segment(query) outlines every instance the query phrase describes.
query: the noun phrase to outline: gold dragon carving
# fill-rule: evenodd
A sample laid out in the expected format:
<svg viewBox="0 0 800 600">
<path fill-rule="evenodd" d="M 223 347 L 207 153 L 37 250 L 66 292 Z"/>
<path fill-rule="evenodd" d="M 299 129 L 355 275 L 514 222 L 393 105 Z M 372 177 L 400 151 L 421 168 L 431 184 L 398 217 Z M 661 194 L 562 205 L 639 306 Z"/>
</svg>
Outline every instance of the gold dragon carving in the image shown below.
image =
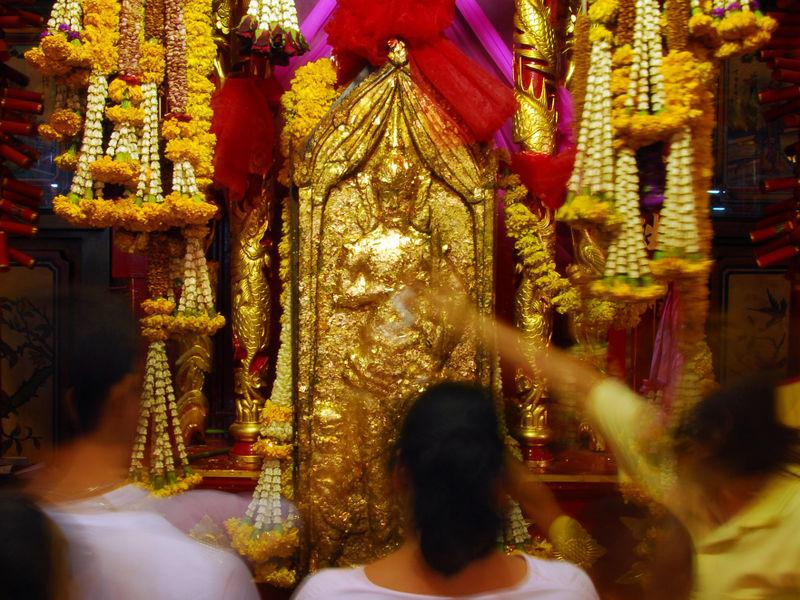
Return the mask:
<svg viewBox="0 0 800 600">
<path fill-rule="evenodd" d="M 264 190 L 251 207 L 233 203 L 230 210 L 233 247 L 231 257 L 232 327 L 238 362 L 234 375 L 234 384 L 236 419 L 230 431 L 239 441 L 254 442 L 258 437 L 260 411 L 266 399 L 265 369 L 256 362 L 262 359 L 269 343 L 271 308 L 271 295 L 268 274 L 270 263 L 268 247 L 264 242 L 270 226 L 270 199 L 268 191 Z M 258 457 L 252 457 L 251 461 L 258 462 Z"/>
<path fill-rule="evenodd" d="M 514 139 L 524 150 L 544 154 L 551 154 L 555 151 L 557 114 L 555 108 L 554 82 L 557 59 L 556 38 L 549 9 L 542 0 L 516 0 L 514 22 L 515 90 L 518 106 L 513 122 Z M 515 300 L 515 313 L 516 323 L 523 333 L 522 350 L 530 353 L 550 343 L 553 323 L 553 311 L 549 301 L 542 297 L 535 283 L 533 275 L 523 271 Z M 549 426 L 544 382 L 538 377 L 532 379 L 518 372 L 516 380 L 520 403 L 520 437 L 528 448 L 544 448 L 552 436 Z M 542 206 L 536 233 L 551 253 L 555 251 L 555 229 L 553 215 Z M 534 462 L 543 467 L 547 465 L 546 452 L 540 452 Z"/>
<path fill-rule="evenodd" d="M 554 104 L 553 84 L 557 59 L 555 33 L 550 20 L 550 11 L 542 0 L 516 0 L 514 21 L 515 71 L 515 93 L 518 104 L 518 109 L 513 122 L 513 133 L 515 141 L 527 150 L 551 155 L 555 149 L 555 136 L 557 115 Z"/>
<path fill-rule="evenodd" d="M 213 342 L 211 337 L 206 335 L 189 335 L 180 337 L 176 344 L 178 354 L 175 377 L 178 394 L 177 404 L 179 421 L 186 446 L 196 442 L 198 438 L 204 439 L 209 407 L 209 403 L 204 390 L 206 374 L 211 371 L 213 354 Z"/>
</svg>

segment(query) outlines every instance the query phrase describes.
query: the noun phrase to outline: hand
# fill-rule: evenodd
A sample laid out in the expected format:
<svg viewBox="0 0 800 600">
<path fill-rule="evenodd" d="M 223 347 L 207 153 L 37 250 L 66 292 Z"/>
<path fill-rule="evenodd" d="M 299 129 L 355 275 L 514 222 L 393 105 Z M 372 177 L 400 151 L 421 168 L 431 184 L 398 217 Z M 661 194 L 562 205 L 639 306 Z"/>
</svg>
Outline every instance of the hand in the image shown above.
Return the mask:
<svg viewBox="0 0 800 600">
<path fill-rule="evenodd" d="M 479 313 L 473 302 L 468 297 L 457 295 L 441 290 L 426 290 L 421 293 L 449 326 L 459 331 L 473 330 L 487 346 L 492 347 L 510 364 L 535 378 L 542 377 L 557 391 L 568 392 L 580 398 L 586 399 L 589 393 L 604 377 L 599 371 L 564 352 L 557 349 L 543 346 L 532 356 L 521 351 L 521 333 L 513 327 Z"/>
<path fill-rule="evenodd" d="M 547 535 L 553 522 L 559 517 L 565 514 L 561 509 L 554 495 L 548 487 L 517 458 L 507 450 L 505 460 L 505 477 L 504 481 L 505 491 L 515 500 L 519 503 L 523 513 L 537 525 L 543 534 Z"/>
</svg>

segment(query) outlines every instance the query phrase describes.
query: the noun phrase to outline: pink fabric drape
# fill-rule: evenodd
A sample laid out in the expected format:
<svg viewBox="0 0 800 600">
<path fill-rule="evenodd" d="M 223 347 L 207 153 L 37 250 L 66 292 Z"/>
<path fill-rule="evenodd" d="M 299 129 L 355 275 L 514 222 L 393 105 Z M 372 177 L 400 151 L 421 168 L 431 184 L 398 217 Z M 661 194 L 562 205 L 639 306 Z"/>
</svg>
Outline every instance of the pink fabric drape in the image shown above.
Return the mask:
<svg viewBox="0 0 800 600">
<path fill-rule="evenodd" d="M 643 383 L 643 393 L 662 391 L 661 408 L 664 414 L 670 414 L 671 404 L 674 397 L 676 383 L 680 378 L 680 373 L 683 367 L 683 358 L 678 345 L 679 328 L 681 320 L 681 302 L 680 295 L 674 286 L 671 286 L 664 303 L 654 343 L 649 378 Z"/>
<path fill-rule="evenodd" d="M 458 10 L 470 27 L 485 51 L 491 58 L 495 65 L 497 70 L 509 85 L 514 85 L 513 68 L 513 55 L 509 44 L 501 37 L 476 0 L 457 0 L 456 5 Z"/>
<path fill-rule="evenodd" d="M 330 56 L 331 48 L 327 43 L 327 35 L 323 29 L 336 5 L 336 0 L 319 0 L 311 11 L 303 21 L 300 26 L 303 35 L 310 45 L 310 50 L 302 56 L 291 59 L 288 66 L 276 68 L 275 73 L 276 77 L 283 87 L 287 89 L 295 71 L 300 67 L 321 58 Z"/>
</svg>

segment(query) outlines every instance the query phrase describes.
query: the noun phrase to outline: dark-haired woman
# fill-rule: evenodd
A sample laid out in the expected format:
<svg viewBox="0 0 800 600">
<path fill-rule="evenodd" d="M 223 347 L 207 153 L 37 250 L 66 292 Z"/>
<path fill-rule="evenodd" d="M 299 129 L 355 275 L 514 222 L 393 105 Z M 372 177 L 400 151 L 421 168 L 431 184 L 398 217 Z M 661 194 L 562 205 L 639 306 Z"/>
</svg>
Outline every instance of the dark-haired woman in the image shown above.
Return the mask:
<svg viewBox="0 0 800 600">
<path fill-rule="evenodd" d="M 439 384 L 426 391 L 411 408 L 399 436 L 395 468 L 398 491 L 406 507 L 408 536 L 402 547 L 393 554 L 362 568 L 323 570 L 309 578 L 296 593 L 296 600 L 352 598 L 390 599 L 411 598 L 489 597 L 504 600 L 592 600 L 598 597 L 586 573 L 572 564 L 539 560 L 523 554 L 507 555 L 497 547 L 504 516 L 502 483 L 504 452 L 494 405 L 490 396 L 479 389 L 461 384 Z"/>
</svg>

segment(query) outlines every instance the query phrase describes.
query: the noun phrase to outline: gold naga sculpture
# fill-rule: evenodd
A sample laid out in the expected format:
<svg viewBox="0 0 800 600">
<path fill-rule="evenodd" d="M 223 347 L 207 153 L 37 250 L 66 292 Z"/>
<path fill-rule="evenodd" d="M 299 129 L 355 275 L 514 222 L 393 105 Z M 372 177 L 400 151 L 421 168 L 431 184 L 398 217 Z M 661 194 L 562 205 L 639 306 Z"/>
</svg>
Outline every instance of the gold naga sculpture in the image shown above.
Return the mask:
<svg viewBox="0 0 800 600">
<path fill-rule="evenodd" d="M 513 137 L 523 150 L 544 154 L 555 153 L 557 116 L 555 101 L 556 38 L 549 9 L 542 0 L 516 0 L 514 20 L 514 57 L 515 95 L 519 106 L 513 121 Z M 540 467 L 546 467 L 551 462 L 546 447 L 552 438 L 549 421 L 545 383 L 539 376 L 533 380 L 520 372 L 516 376 L 520 413 L 519 436 L 525 446 L 532 450 L 528 455 L 529 460 Z M 532 275 L 523 269 L 515 301 L 515 323 L 523 333 L 522 351 L 530 356 L 538 349 L 549 345 L 552 336 L 553 312 L 551 304 L 538 290 Z M 550 254 L 555 252 L 555 218 L 550 210 L 541 205 L 536 234 Z"/>
<path fill-rule="evenodd" d="M 451 330 L 418 298 L 409 310 L 415 288 L 438 287 L 465 292 L 485 315 L 493 310 L 494 197 L 497 162 L 491 150 L 462 142 L 460 126 L 413 83 L 403 43 L 393 42 L 389 62 L 343 95 L 313 133 L 294 169 L 298 195 L 291 204 L 292 242 L 291 292 L 293 333 L 293 390 L 296 430 L 295 498 L 303 518 L 300 569 L 363 563 L 395 547 L 400 538 L 400 522 L 388 471 L 389 456 L 408 398 L 436 379 L 475 381 L 490 387 L 498 385 L 496 359 L 468 332 Z"/>
<path fill-rule="evenodd" d="M 260 412 L 264 405 L 268 391 L 266 387 L 266 366 L 264 358 L 269 343 L 272 299 L 268 272 L 270 265 L 268 246 L 265 241 L 270 224 L 270 212 L 271 200 L 269 190 L 265 187 L 252 203 L 232 202 L 230 208 L 232 242 L 231 257 L 231 270 L 232 328 L 237 365 L 234 372 L 234 386 L 236 418 L 230 430 L 237 443 L 232 452 L 236 462 L 244 466 L 259 466 L 262 458 L 252 451 L 252 444 L 257 441 L 260 429 Z"/>
</svg>

